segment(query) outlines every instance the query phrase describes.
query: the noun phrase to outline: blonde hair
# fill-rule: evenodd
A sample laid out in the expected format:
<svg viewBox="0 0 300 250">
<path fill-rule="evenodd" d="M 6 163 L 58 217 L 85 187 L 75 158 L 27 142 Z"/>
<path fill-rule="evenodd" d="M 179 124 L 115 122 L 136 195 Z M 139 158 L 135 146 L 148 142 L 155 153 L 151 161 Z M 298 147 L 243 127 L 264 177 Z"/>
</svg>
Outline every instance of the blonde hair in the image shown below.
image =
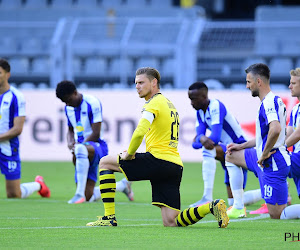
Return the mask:
<svg viewBox="0 0 300 250">
<path fill-rule="evenodd" d="M 298 68 L 291 70 L 290 73 L 291 76 L 300 76 L 300 68 Z"/>
</svg>

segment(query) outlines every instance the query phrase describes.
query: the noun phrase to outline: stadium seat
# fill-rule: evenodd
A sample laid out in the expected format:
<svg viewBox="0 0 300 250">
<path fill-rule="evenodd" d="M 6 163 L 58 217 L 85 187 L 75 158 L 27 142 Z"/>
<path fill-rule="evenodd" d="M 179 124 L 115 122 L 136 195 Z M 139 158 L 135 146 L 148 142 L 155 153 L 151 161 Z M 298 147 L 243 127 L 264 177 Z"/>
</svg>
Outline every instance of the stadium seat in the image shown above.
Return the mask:
<svg viewBox="0 0 300 250">
<path fill-rule="evenodd" d="M 35 89 L 35 87 L 34 83 L 30 82 L 24 82 L 20 84 L 19 87 L 21 89 Z"/>
<path fill-rule="evenodd" d="M 48 7 L 48 0 L 26 0 L 24 7 L 33 8 L 44 8 Z"/>
<path fill-rule="evenodd" d="M 127 6 L 130 7 L 140 7 L 147 6 L 147 0 L 127 0 L 126 3 Z"/>
<path fill-rule="evenodd" d="M 107 7 L 121 7 L 122 5 L 122 0 L 112 0 L 114 1 L 110 0 L 102 0 L 102 6 Z"/>
<path fill-rule="evenodd" d="M 288 87 L 289 83 L 285 84 L 279 83 L 271 83 L 271 87 L 273 91 L 284 91 L 288 90 Z"/>
<path fill-rule="evenodd" d="M 208 89 L 212 89 L 219 90 L 224 89 L 224 85 L 219 81 L 215 79 L 207 79 L 203 81 L 205 82 L 204 83 L 207 85 Z"/>
<path fill-rule="evenodd" d="M 158 69 L 159 64 L 157 59 L 155 58 L 140 58 L 137 62 L 137 68 L 144 67 L 152 67 Z"/>
<path fill-rule="evenodd" d="M 42 49 L 41 44 L 41 40 L 33 37 L 31 38 L 27 38 L 26 41 L 21 44 L 21 52 L 27 54 L 36 54 L 40 53 Z"/>
<path fill-rule="evenodd" d="M 76 58 L 78 57 L 74 58 L 73 58 L 72 62 L 72 66 L 74 74 L 75 75 L 80 75 L 82 72 L 82 63 L 80 59 L 81 58 Z"/>
<path fill-rule="evenodd" d="M 33 60 L 32 65 L 32 71 L 30 71 L 34 74 L 41 75 L 49 75 L 50 73 L 50 63 L 48 58 L 37 58 Z"/>
<path fill-rule="evenodd" d="M 300 56 L 296 61 L 295 68 L 300 68 Z"/>
<path fill-rule="evenodd" d="M 0 8 L 3 9 L 14 9 L 22 7 L 22 0 L 1 0 L 0 4 Z"/>
<path fill-rule="evenodd" d="M 119 75 L 120 73 L 121 62 L 120 58 L 116 58 L 112 59 L 110 66 L 108 70 L 108 72 L 112 75 Z M 133 69 L 133 61 L 129 59 L 126 59 L 125 64 L 126 69 L 125 70 L 129 73 L 127 74 L 132 74 L 135 69 Z"/>
<path fill-rule="evenodd" d="M 98 7 L 98 0 L 77 0 L 76 5 L 76 6 L 80 7 L 84 7 L 93 8 Z"/>
<path fill-rule="evenodd" d="M 270 65 L 271 76 L 287 76 L 289 75 L 289 71 L 293 68 L 293 64 L 291 59 L 287 58 L 274 58 L 272 59 L 271 59 L 270 63 L 269 67 Z"/>
<path fill-rule="evenodd" d="M 266 60 L 264 58 L 260 57 L 255 57 L 257 58 L 248 58 L 242 63 L 241 68 L 241 74 L 244 75 L 245 73 L 245 69 L 251 65 L 257 63 L 262 63 L 266 64 Z"/>
<path fill-rule="evenodd" d="M 52 0 L 52 5 L 50 5 L 54 8 L 68 8 L 73 6 L 73 0 Z"/>
<path fill-rule="evenodd" d="M 17 45 L 15 39 L 11 38 L 13 37 L 5 36 L 7 37 L 0 37 L 0 52 L 1 56 L 4 56 L 14 54 L 17 52 Z"/>
<path fill-rule="evenodd" d="M 230 85 L 230 89 L 235 90 L 239 90 L 244 91 L 249 89 L 246 88 L 246 84 L 244 83 L 234 83 Z"/>
<path fill-rule="evenodd" d="M 12 75 L 17 74 L 21 74 L 25 75 L 28 74 L 29 70 L 29 60 L 26 58 L 13 58 L 9 60 L 10 66 L 11 64 L 11 71 Z"/>
<path fill-rule="evenodd" d="M 48 84 L 44 82 L 40 82 L 37 86 L 38 89 L 40 90 L 44 90 L 49 88 Z"/>
<path fill-rule="evenodd" d="M 84 69 L 85 74 L 90 75 L 104 75 L 106 72 L 107 66 L 106 68 L 106 63 L 105 59 L 99 58 L 88 58 L 86 61 Z"/>
<path fill-rule="evenodd" d="M 162 75 L 165 76 L 170 76 L 174 75 L 175 67 L 175 59 L 171 58 L 170 58 L 163 60 L 162 67 Z"/>
<path fill-rule="evenodd" d="M 172 0 L 162 0 L 164 1 L 160 0 L 150 0 L 151 2 L 152 7 L 160 7 L 158 8 L 163 7 L 168 7 L 166 6 L 171 7 L 172 7 Z"/>
</svg>

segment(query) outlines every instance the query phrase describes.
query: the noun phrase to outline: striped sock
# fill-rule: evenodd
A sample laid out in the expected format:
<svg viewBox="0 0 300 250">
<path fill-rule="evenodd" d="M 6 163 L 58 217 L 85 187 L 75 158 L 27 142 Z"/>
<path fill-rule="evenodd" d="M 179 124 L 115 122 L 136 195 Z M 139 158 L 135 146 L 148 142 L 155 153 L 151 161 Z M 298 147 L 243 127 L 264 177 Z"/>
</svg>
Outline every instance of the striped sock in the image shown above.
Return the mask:
<svg viewBox="0 0 300 250">
<path fill-rule="evenodd" d="M 201 206 L 193 208 L 189 208 L 184 210 L 177 216 L 176 221 L 177 226 L 182 227 L 183 227 L 197 223 L 200 220 L 206 216 L 204 215 L 211 213 L 209 206 L 209 203 L 208 203 Z"/>
<path fill-rule="evenodd" d="M 113 172 L 113 171 L 105 169 L 100 169 L 100 187 L 101 196 L 104 206 L 105 212 L 105 216 L 114 215 L 115 213 L 115 203 L 114 198 L 115 200 L 116 184 L 115 176 Z"/>
</svg>

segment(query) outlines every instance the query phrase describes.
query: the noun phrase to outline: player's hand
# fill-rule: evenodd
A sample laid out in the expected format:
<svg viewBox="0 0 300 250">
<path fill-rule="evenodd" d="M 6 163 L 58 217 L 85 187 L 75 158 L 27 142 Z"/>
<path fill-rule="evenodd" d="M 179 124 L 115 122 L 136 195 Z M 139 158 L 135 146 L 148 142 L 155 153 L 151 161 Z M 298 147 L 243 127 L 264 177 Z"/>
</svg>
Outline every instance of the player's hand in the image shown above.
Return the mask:
<svg viewBox="0 0 300 250">
<path fill-rule="evenodd" d="M 135 154 L 133 155 L 128 154 L 128 153 L 126 150 L 124 151 L 121 153 L 120 152 L 120 156 L 121 160 L 131 160 L 135 158 Z"/>
<path fill-rule="evenodd" d="M 215 146 L 213 141 L 208 137 L 206 136 L 202 136 L 200 140 L 201 143 L 206 149 L 210 150 L 214 149 Z"/>
<path fill-rule="evenodd" d="M 261 167 L 265 167 L 263 165 L 264 161 L 270 157 L 270 156 L 276 152 L 275 150 L 273 151 L 272 151 L 267 154 L 265 154 L 263 153 L 260 158 L 257 162 Z"/>
<path fill-rule="evenodd" d="M 71 142 L 73 143 L 68 143 L 68 147 L 72 154 L 73 152 L 74 154 L 75 146 L 75 142 Z"/>
<path fill-rule="evenodd" d="M 226 148 L 226 152 L 224 153 L 231 155 L 232 152 L 234 151 L 238 151 L 242 149 L 240 145 L 241 144 L 231 143 L 229 144 L 228 144 Z"/>
</svg>

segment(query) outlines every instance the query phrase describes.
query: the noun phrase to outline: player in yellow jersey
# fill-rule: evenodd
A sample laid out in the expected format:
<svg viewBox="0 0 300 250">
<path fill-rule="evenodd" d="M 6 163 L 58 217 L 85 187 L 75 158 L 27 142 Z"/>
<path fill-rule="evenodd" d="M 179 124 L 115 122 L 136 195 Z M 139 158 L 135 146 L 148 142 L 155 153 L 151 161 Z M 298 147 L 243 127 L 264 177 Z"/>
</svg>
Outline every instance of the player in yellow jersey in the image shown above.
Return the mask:
<svg viewBox="0 0 300 250">
<path fill-rule="evenodd" d="M 140 98 L 144 98 L 146 102 L 142 111 L 142 116 L 137 127 L 132 136 L 128 149 L 118 155 L 109 155 L 102 158 L 100 162 L 100 189 L 105 211 L 104 216 L 99 216 L 97 221 L 88 223 L 87 226 L 117 226 L 115 214 L 115 192 L 116 184 L 114 172 L 123 172 L 127 179 L 131 181 L 150 180 L 152 187 L 152 204 L 160 207 L 164 226 L 187 226 L 196 223 L 207 214 L 212 213 L 218 221 L 219 227 L 227 227 L 229 219 L 226 213 L 226 206 L 224 200 L 216 200 L 195 208 L 189 208 L 180 212 L 180 185 L 182 176 L 183 166 L 178 150 L 179 115 L 173 103 L 160 93 L 160 74 L 156 69 L 147 67 L 137 69 L 135 81 L 138 94 Z M 146 142 L 146 153 L 136 153 L 145 135 Z"/>
</svg>

